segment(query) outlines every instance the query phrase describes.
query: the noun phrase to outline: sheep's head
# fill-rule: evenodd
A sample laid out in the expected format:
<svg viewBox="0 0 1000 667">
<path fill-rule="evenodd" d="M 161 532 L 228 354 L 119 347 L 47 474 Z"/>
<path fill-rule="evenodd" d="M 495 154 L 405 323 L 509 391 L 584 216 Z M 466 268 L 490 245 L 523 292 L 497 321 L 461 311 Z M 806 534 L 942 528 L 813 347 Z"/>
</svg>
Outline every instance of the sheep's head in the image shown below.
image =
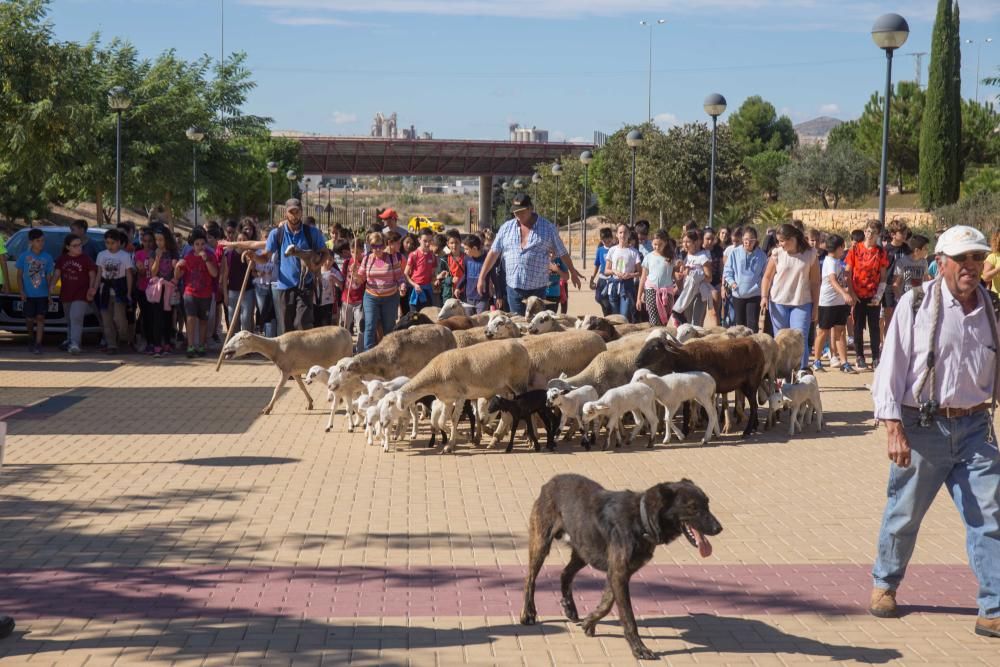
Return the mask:
<svg viewBox="0 0 1000 667">
<path fill-rule="evenodd" d="M 663 336 L 652 339 L 646 341 L 636 358 L 636 368 L 647 368 L 653 370 L 655 374 L 663 375 L 674 371 L 677 354 L 683 354 L 683 347 L 677 339 L 668 333 Z"/>
<path fill-rule="evenodd" d="M 678 341 L 682 343 L 695 338 L 699 338 L 703 335 L 696 326 L 689 323 L 684 323 L 677 327 L 677 333 L 676 337 Z"/>
<path fill-rule="evenodd" d="M 753 331 L 748 327 L 744 325 L 735 325 L 727 328 L 727 334 L 734 338 L 743 337 L 748 337 L 753 335 Z"/>
<path fill-rule="evenodd" d="M 371 380 L 363 380 L 361 381 L 365 388 L 368 395 L 375 398 L 380 398 L 386 394 L 383 390 L 385 383 L 382 379 L 373 379 Z"/>
<path fill-rule="evenodd" d="M 391 394 L 394 392 L 389 392 L 378 401 L 379 423 L 383 429 L 388 427 L 390 423 L 394 422 L 404 414 L 405 410 L 397 405 L 396 397 Z"/>
<path fill-rule="evenodd" d="M 647 384 L 647 382 L 650 378 L 657 377 L 652 371 L 647 368 L 639 368 L 634 373 L 631 380 L 632 383 L 640 383 Z"/>
<path fill-rule="evenodd" d="M 231 338 L 226 344 L 223 349 L 223 358 L 227 360 L 246 355 L 257 351 L 252 344 L 256 336 L 248 331 L 240 331 Z"/>
<path fill-rule="evenodd" d="M 492 413 L 500 412 L 502 408 L 505 403 L 506 399 L 499 395 L 494 395 L 489 401 L 487 405 L 487 412 Z"/>
<path fill-rule="evenodd" d="M 532 317 L 528 327 L 529 334 L 540 334 L 555 331 L 558 325 L 554 315 L 551 311 L 543 310 Z"/>
<path fill-rule="evenodd" d="M 454 298 L 450 298 L 445 301 L 440 310 L 438 317 L 438 320 L 457 315 L 465 315 L 466 312 L 461 300 Z"/>
<path fill-rule="evenodd" d="M 400 318 L 397 322 L 393 330 L 396 331 L 403 330 L 415 326 L 435 323 L 427 315 L 418 311 L 410 311 Z"/>
<path fill-rule="evenodd" d="M 327 381 L 327 386 L 330 391 L 335 392 L 348 385 L 353 381 L 357 380 L 356 376 L 351 372 L 350 367 L 355 364 L 354 359 L 349 357 L 340 360 L 333 366 L 329 370 L 329 377 Z"/>
<path fill-rule="evenodd" d="M 568 377 L 565 373 L 561 373 L 559 377 L 548 381 L 547 386 L 550 389 L 558 389 L 564 392 L 564 393 L 573 390 L 574 388 L 571 384 L 567 382 Z"/>
<path fill-rule="evenodd" d="M 306 384 L 311 384 L 315 378 L 325 374 L 328 378 L 330 371 L 326 368 L 318 365 L 312 365 L 309 369 L 304 379 Z"/>
<path fill-rule="evenodd" d="M 547 390 L 546 399 L 546 404 L 550 407 L 559 407 L 562 403 L 562 397 L 568 392 L 564 388 L 551 387 Z"/>
<path fill-rule="evenodd" d="M 520 337 L 520 330 L 508 315 L 497 315 L 491 319 L 485 328 L 485 336 L 489 339 L 504 339 Z"/>
<path fill-rule="evenodd" d="M 610 406 L 601 403 L 596 401 L 592 401 L 583 404 L 581 412 L 583 417 L 588 422 L 593 420 L 602 414 L 606 413 L 610 410 Z"/>
</svg>

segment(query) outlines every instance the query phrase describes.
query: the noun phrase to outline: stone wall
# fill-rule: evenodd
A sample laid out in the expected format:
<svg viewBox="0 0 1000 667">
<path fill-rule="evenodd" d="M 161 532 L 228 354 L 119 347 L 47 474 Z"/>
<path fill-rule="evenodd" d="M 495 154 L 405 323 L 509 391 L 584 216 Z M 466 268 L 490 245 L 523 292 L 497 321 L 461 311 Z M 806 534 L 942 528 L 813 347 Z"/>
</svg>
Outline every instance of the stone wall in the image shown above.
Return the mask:
<svg viewBox="0 0 1000 667">
<path fill-rule="evenodd" d="M 829 232 L 835 232 L 839 234 L 849 234 L 852 230 L 862 228 L 869 219 L 878 219 L 878 209 L 805 209 L 792 211 L 792 218 L 802 220 L 806 228 L 814 228 Z M 912 229 L 932 230 L 935 225 L 934 216 L 930 213 L 912 210 L 886 210 L 886 222 L 896 218 L 903 218 Z"/>
</svg>

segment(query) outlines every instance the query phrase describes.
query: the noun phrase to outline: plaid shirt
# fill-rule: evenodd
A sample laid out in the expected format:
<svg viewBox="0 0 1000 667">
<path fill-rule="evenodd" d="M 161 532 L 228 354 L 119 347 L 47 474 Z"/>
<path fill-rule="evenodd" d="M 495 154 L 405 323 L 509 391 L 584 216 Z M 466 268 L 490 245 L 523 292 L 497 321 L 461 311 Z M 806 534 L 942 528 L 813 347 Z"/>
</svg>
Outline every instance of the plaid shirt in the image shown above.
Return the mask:
<svg viewBox="0 0 1000 667">
<path fill-rule="evenodd" d="M 529 234 L 526 246 L 522 250 L 520 227 L 516 219 L 507 220 L 500 228 L 491 249 L 499 254 L 504 262 L 507 284 L 510 288 L 530 290 L 547 287 L 549 280 L 550 251 L 554 253 L 557 258 L 567 254 L 566 248 L 559 237 L 557 229 L 551 222 L 538 215 L 536 221 Z"/>
</svg>

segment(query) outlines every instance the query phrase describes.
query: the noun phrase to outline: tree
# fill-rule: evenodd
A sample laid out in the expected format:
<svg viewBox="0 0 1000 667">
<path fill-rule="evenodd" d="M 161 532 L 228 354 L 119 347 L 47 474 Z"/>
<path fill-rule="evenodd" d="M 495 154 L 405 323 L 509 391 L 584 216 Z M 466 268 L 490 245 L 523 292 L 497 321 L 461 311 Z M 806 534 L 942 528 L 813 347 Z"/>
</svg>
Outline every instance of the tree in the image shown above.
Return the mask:
<svg viewBox="0 0 1000 667">
<path fill-rule="evenodd" d="M 904 192 L 905 178 L 916 178 L 919 168 L 920 128 L 923 115 L 926 95 L 914 81 L 899 81 L 891 101 L 888 146 L 888 173 L 894 175 L 899 192 Z M 872 94 L 861 116 L 857 121 L 854 146 L 876 164 L 880 161 L 885 98 L 877 93 Z"/>
<path fill-rule="evenodd" d="M 780 181 L 780 188 L 784 199 L 806 203 L 818 203 L 825 209 L 838 207 L 842 200 L 856 200 L 869 193 L 872 187 L 871 168 L 870 161 L 852 146 L 844 142 L 824 150 L 818 146 L 806 146 L 799 149 L 791 163 L 784 169 Z"/>
<path fill-rule="evenodd" d="M 580 163 L 578 154 L 568 154 L 559 160 L 563 172 L 558 179 L 550 173 L 553 163 L 541 163 L 535 166 L 535 173 L 539 173 L 540 181 L 532 184 L 530 177 L 520 179 L 529 185 L 535 209 L 544 217 L 552 221 L 558 221 L 560 226 L 564 226 L 570 221 L 579 220 L 581 211 L 584 176 L 584 166 Z M 508 200 L 516 193 L 511 188 L 506 195 Z M 509 210 L 504 213 L 510 217 Z"/>
<path fill-rule="evenodd" d="M 830 132 L 827 138 L 827 147 L 830 148 L 842 143 L 846 143 L 853 146 L 856 144 L 859 122 L 858 120 L 853 120 L 839 124 L 834 127 Z"/>
<path fill-rule="evenodd" d="M 978 103 L 972 100 L 962 100 L 962 145 L 961 152 L 962 162 L 966 168 L 981 165 L 995 164 L 1000 161 L 1000 133 L 995 131 L 1000 125 L 1000 116 L 992 103 L 986 102 Z"/>
<path fill-rule="evenodd" d="M 919 153 L 919 185 L 921 204 L 927 210 L 958 201 L 960 181 L 961 123 L 959 63 L 957 54 L 958 34 L 957 17 L 953 16 L 951 0 L 939 0 L 937 14 L 932 35 L 930 70 L 925 106 L 921 126 Z"/>
<path fill-rule="evenodd" d="M 794 148 L 798 143 L 798 138 L 791 121 L 787 116 L 778 117 L 774 106 L 757 95 L 747 98 L 736 112 L 731 115 L 728 122 L 734 140 L 747 156 L 753 156 L 768 150 L 777 151 Z"/>
<path fill-rule="evenodd" d="M 779 197 L 779 181 L 782 171 L 790 162 L 789 153 L 783 150 L 766 150 L 756 155 L 746 158 L 745 163 L 751 178 L 751 187 L 755 192 L 760 194 L 770 201 L 777 201 Z"/>
</svg>

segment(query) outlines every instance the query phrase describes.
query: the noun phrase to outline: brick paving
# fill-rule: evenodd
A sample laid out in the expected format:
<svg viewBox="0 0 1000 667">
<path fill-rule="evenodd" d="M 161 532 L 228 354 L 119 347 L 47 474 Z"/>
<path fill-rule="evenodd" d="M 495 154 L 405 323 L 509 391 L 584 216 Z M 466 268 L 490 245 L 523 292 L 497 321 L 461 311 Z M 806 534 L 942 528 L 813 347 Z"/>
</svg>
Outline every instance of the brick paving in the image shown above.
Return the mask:
<svg viewBox="0 0 1000 667">
<path fill-rule="evenodd" d="M 1000 643 L 973 635 L 975 582 L 967 568 L 962 526 L 946 492 L 941 494 L 924 523 L 911 570 L 899 594 L 905 616 L 885 621 L 863 613 L 887 473 L 882 435 L 870 423 L 869 375 L 821 374 L 827 427 L 790 438 L 781 428 L 741 443 L 729 435 L 704 448 L 692 442 L 600 453 L 561 443 L 556 454 L 534 453 L 521 443 L 511 455 L 462 443 L 454 456 L 440 456 L 421 440 L 386 455 L 337 422 L 327 435 L 323 410 L 307 411 L 296 389 L 285 392 L 270 417 L 257 414 L 270 396 L 273 368 L 254 359 L 227 363 L 215 374 L 213 361 L 86 355 L 73 359 L 50 348 L 41 359 L 29 358 L 21 343 L 0 342 L 0 412 L 8 422 L 7 459 L 0 477 L 0 609 L 19 618 L 16 635 L 0 643 L 0 664 L 255 664 L 504 665 L 634 664 L 613 612 L 590 638 L 560 616 L 555 579 L 569 552 L 556 545 L 538 584 L 539 626 L 518 625 L 528 512 L 541 484 L 559 471 L 586 474 L 610 488 L 640 488 L 686 476 L 705 488 L 724 527 L 711 558 L 704 561 L 683 541 L 661 549 L 634 581 L 633 596 L 643 640 L 669 664 L 799 664 L 835 661 L 913 664 L 994 664 Z M 601 583 L 597 574 L 584 569 L 576 590 L 581 612 L 594 606 Z"/>
</svg>

